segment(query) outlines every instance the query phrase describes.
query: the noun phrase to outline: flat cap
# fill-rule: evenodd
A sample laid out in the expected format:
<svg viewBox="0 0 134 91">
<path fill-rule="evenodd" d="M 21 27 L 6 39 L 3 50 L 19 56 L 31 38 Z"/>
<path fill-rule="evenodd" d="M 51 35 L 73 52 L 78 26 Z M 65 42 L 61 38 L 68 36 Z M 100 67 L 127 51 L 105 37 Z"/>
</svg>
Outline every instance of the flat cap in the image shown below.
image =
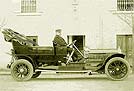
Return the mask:
<svg viewBox="0 0 134 91">
<path fill-rule="evenodd" d="M 61 32 L 62 30 L 61 29 L 57 29 L 56 32 Z"/>
</svg>

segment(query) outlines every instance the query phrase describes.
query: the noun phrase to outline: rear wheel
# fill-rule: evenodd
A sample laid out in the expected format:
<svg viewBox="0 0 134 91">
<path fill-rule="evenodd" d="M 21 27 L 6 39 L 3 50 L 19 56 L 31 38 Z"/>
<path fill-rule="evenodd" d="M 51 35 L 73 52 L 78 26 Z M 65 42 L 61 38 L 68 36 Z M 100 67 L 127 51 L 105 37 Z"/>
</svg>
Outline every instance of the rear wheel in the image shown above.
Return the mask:
<svg viewBox="0 0 134 91">
<path fill-rule="evenodd" d="M 25 81 L 30 79 L 33 75 L 33 68 L 32 64 L 28 61 L 24 59 L 20 59 L 16 61 L 11 65 L 11 75 L 15 80 L 20 81 Z"/>
<path fill-rule="evenodd" d="M 105 72 L 108 77 L 113 80 L 123 80 L 128 76 L 130 69 L 129 63 L 124 59 L 119 57 L 117 57 L 110 59 L 106 64 L 105 68 Z"/>
<path fill-rule="evenodd" d="M 33 78 L 37 78 L 41 73 L 41 71 L 38 71 L 34 73 L 32 77 Z"/>
</svg>

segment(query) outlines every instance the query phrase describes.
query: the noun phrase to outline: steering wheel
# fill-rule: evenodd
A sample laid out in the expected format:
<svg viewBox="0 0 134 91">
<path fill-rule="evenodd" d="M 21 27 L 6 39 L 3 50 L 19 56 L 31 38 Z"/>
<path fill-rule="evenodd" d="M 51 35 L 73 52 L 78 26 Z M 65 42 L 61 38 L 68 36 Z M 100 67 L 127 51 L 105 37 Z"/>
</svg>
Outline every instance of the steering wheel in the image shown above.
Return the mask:
<svg viewBox="0 0 134 91">
<path fill-rule="evenodd" d="M 67 45 L 68 47 L 76 43 L 77 40 L 74 40 L 73 42 Z"/>
<path fill-rule="evenodd" d="M 69 48 L 70 46 L 75 44 L 77 40 L 74 40 L 73 42 L 67 45 Z M 66 63 L 67 65 L 70 61 L 71 56 L 70 55 Z M 72 56 L 72 53 L 71 54 Z"/>
</svg>

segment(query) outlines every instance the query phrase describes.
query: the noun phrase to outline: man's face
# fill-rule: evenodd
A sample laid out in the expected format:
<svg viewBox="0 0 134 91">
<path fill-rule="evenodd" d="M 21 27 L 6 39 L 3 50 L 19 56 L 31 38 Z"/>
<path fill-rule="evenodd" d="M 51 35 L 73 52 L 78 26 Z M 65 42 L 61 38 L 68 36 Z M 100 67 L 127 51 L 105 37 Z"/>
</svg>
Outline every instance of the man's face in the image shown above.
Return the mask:
<svg viewBox="0 0 134 91">
<path fill-rule="evenodd" d="M 56 36 L 57 35 L 61 36 L 61 32 L 56 32 Z"/>
</svg>

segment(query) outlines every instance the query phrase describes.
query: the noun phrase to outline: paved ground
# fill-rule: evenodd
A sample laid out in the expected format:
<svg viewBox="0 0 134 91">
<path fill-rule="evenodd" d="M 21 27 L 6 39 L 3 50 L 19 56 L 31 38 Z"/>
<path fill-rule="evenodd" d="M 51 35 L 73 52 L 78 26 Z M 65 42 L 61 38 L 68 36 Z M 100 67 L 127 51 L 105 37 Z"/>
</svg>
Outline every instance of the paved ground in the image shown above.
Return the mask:
<svg viewBox="0 0 134 91">
<path fill-rule="evenodd" d="M 134 75 L 130 75 L 128 78 L 123 81 L 112 81 L 108 79 L 107 79 L 106 75 L 92 75 L 90 76 L 86 74 L 62 74 L 46 73 L 48 74 L 43 74 L 39 76 L 39 78 L 29 80 L 31 81 L 22 82 L 18 82 L 14 81 L 10 75 L 8 74 L 1 74 L 0 77 L 0 91 L 134 91 Z"/>
</svg>

